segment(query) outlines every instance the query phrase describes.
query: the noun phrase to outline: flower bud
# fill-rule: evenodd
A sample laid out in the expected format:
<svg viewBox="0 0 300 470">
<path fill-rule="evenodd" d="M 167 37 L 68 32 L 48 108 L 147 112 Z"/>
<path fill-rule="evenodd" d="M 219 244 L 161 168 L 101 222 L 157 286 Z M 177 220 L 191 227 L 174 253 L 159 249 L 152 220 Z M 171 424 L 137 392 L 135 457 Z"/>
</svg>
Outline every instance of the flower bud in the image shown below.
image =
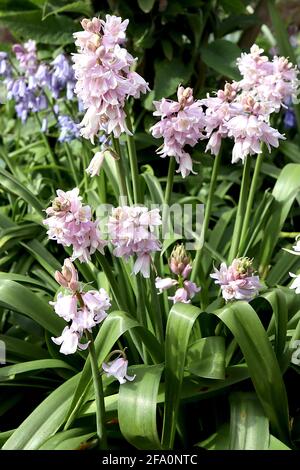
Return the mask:
<svg viewBox="0 0 300 470">
<path fill-rule="evenodd" d="M 171 254 L 171 256 L 169 260 L 169 265 L 170 269 L 174 274 L 179 275 L 183 275 L 184 272 L 184 277 L 188 277 L 186 276 L 190 268 L 187 268 L 188 265 L 190 265 L 191 260 L 185 249 L 183 244 L 179 244 L 181 245 L 176 245 Z"/>
<path fill-rule="evenodd" d="M 241 278 L 252 276 L 254 271 L 252 266 L 253 260 L 247 257 L 242 257 L 234 260 L 231 266 L 232 266 L 233 272 L 234 270 L 237 274 L 240 279 Z"/>
<path fill-rule="evenodd" d="M 63 269 L 62 267 L 62 272 L 56 271 L 55 274 L 55 278 L 58 283 L 62 286 L 68 288 L 73 291 L 75 292 L 79 290 L 78 274 L 76 269 L 71 260 L 67 258 L 64 262 Z"/>
</svg>

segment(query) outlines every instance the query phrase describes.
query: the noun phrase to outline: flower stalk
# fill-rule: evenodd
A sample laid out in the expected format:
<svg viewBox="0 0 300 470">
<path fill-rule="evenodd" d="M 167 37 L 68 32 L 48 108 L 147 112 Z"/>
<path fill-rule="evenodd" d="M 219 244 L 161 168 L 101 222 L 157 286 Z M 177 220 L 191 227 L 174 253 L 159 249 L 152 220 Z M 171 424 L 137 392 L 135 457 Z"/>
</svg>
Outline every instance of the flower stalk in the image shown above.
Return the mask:
<svg viewBox="0 0 300 470">
<path fill-rule="evenodd" d="M 138 169 L 137 156 L 134 138 L 133 135 L 126 134 L 128 151 L 129 158 L 132 178 L 133 191 L 134 201 L 137 204 L 142 202 L 141 192 L 140 187 L 140 183 L 139 179 L 140 177 Z M 129 114 L 128 109 L 127 111 L 126 124 L 131 134 L 133 130 L 132 125 L 131 118 Z"/>
<path fill-rule="evenodd" d="M 115 160 L 117 175 L 120 186 L 120 196 L 123 197 L 127 198 L 128 196 L 126 182 L 125 177 L 125 173 L 123 169 L 121 153 L 120 147 L 118 139 L 111 135 L 113 149 L 119 157 L 119 159 Z"/>
<path fill-rule="evenodd" d="M 102 378 L 98 368 L 97 359 L 92 332 L 86 331 L 86 335 L 89 342 L 89 353 L 91 364 L 93 380 L 95 394 L 96 410 L 96 419 L 97 433 L 99 440 L 100 448 L 104 450 L 108 448 L 107 445 L 107 439 L 105 423 L 105 408 Z"/>
<path fill-rule="evenodd" d="M 240 239 L 240 247 L 242 247 L 248 234 L 250 222 L 251 213 L 253 206 L 254 199 L 258 184 L 258 181 L 260 174 L 261 167 L 263 162 L 263 147 L 262 149 L 262 153 L 258 154 L 256 161 L 254 172 L 250 188 L 249 195 L 247 201 L 245 213 Z"/>
<path fill-rule="evenodd" d="M 197 251 L 193 267 L 193 270 L 191 274 L 191 281 L 195 281 L 197 277 L 200 267 L 201 260 L 203 248 L 207 235 L 212 208 L 214 193 L 220 165 L 221 157 L 221 149 L 214 159 L 214 161 L 211 178 L 208 196 L 204 215 L 204 219 L 200 237 L 200 247 Z"/>
<path fill-rule="evenodd" d="M 244 164 L 242 182 L 241 187 L 235 222 L 230 250 L 229 258 L 230 263 L 238 254 L 241 239 L 240 239 L 247 202 L 248 197 L 250 177 L 251 161 L 250 157 L 246 155 Z"/>
</svg>

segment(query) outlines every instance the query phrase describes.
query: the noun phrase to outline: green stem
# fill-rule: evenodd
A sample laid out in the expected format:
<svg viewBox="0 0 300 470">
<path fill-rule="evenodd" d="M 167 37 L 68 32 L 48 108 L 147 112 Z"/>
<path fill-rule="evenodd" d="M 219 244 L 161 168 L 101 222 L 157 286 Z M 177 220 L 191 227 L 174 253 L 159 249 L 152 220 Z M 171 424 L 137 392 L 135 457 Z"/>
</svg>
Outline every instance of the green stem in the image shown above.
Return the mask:
<svg viewBox="0 0 300 470">
<path fill-rule="evenodd" d="M 73 176 L 73 178 L 77 186 L 79 185 L 79 181 L 73 159 L 70 149 L 67 143 L 65 143 L 64 146 L 66 153 L 69 165 L 71 169 Z"/>
<path fill-rule="evenodd" d="M 86 331 L 86 335 L 89 341 L 89 351 L 92 371 L 94 387 L 95 394 L 96 408 L 96 419 L 97 433 L 99 440 L 101 449 L 107 449 L 107 440 L 105 424 L 105 408 L 103 388 L 102 379 L 101 375 L 98 369 L 97 358 L 94 343 L 93 337 L 92 333 Z"/>
<path fill-rule="evenodd" d="M 162 319 L 162 315 L 160 303 L 158 296 L 158 292 L 155 286 L 155 276 L 153 270 L 151 270 L 151 280 L 150 278 L 151 286 L 151 300 L 152 298 L 151 306 L 152 320 L 154 325 L 156 337 L 161 344 L 164 344 L 163 324 Z"/>
<path fill-rule="evenodd" d="M 99 262 L 104 273 L 108 281 L 115 301 L 118 309 L 127 309 L 127 304 L 123 297 L 119 288 L 111 267 L 105 256 L 98 252 L 96 252 L 96 257 Z M 121 302 L 118 301 L 121 296 Z"/>
<path fill-rule="evenodd" d="M 128 196 L 125 177 L 125 173 L 123 169 L 122 162 L 122 157 L 119 142 L 113 135 L 111 135 L 112 145 L 114 150 L 119 157 L 119 160 L 115 160 L 116 164 L 116 168 L 118 180 L 120 185 L 120 196 L 123 197 L 127 198 L 127 202 L 128 200 Z"/>
<path fill-rule="evenodd" d="M 83 165 L 83 180 L 86 193 L 87 192 L 89 185 L 88 180 L 88 176 L 86 171 L 85 171 L 89 165 L 89 162 L 91 158 L 92 153 L 91 152 L 87 142 L 83 142 L 83 147 L 82 145 L 83 153 L 83 157 L 82 161 Z"/>
<path fill-rule="evenodd" d="M 144 284 L 142 276 L 139 272 L 136 276 L 137 286 L 137 316 L 140 323 L 147 331 L 148 328 L 147 319 L 146 304 L 144 296 Z M 147 351 L 143 342 L 142 347 L 144 361 L 147 365 L 149 363 L 149 359 Z"/>
<path fill-rule="evenodd" d="M 240 238 L 243 222 L 247 201 L 248 196 L 250 179 L 251 159 L 248 155 L 246 158 L 244 164 L 242 182 L 240 189 L 240 193 L 235 222 L 230 250 L 229 257 L 229 262 L 231 262 L 238 254 L 241 239 Z"/>
<path fill-rule="evenodd" d="M 263 150 L 262 153 L 257 156 L 254 172 L 251 184 L 248 198 L 246 208 L 240 239 L 240 247 L 243 243 L 248 234 L 249 227 L 252 208 L 255 195 L 257 189 L 258 181 L 263 160 Z"/>
<path fill-rule="evenodd" d="M 99 197 L 101 204 L 106 204 L 106 181 L 104 171 L 102 170 L 97 178 L 97 185 L 98 189 Z"/>
<path fill-rule="evenodd" d="M 172 192 L 173 186 L 174 176 L 176 161 L 174 157 L 170 157 L 169 164 L 167 180 L 164 198 L 164 203 L 162 213 L 162 235 L 165 236 L 165 235 L 164 231 L 166 226 L 168 228 L 168 232 L 170 239 L 172 236 L 172 229 L 171 220 L 169 212 L 169 208 Z"/>
<path fill-rule="evenodd" d="M 56 157 L 45 134 L 41 131 L 41 128 L 42 124 L 39 117 L 37 113 L 34 113 L 36 120 L 40 130 L 40 134 L 44 143 L 47 148 L 52 161 L 54 166 L 54 170 L 57 176 L 59 184 L 60 186 L 62 183 L 61 176 L 59 171 L 57 170 L 58 162 Z"/>
<path fill-rule="evenodd" d="M 140 183 L 139 178 L 140 178 L 138 169 L 137 156 L 134 138 L 133 135 L 127 135 L 127 142 L 129 158 L 131 170 L 133 189 L 134 202 L 137 204 L 142 202 L 140 187 Z M 128 128 L 131 133 L 133 131 L 132 126 L 131 119 L 129 113 L 127 113 L 126 122 Z"/>
<path fill-rule="evenodd" d="M 214 162 L 213 166 L 212 173 L 207 201 L 204 215 L 204 219 L 202 228 L 201 233 L 200 247 L 197 251 L 196 257 L 194 263 L 193 270 L 191 276 L 191 280 L 195 282 L 197 275 L 200 268 L 201 259 L 204 243 L 206 239 L 211 213 L 214 194 L 220 164 L 221 158 L 221 150 L 215 158 L 214 157 Z"/>
<path fill-rule="evenodd" d="M 176 161 L 174 157 L 170 157 L 168 172 L 166 188 L 165 192 L 164 203 L 165 205 L 169 205 L 170 203 L 173 185 L 175 168 L 176 164 Z"/>
</svg>

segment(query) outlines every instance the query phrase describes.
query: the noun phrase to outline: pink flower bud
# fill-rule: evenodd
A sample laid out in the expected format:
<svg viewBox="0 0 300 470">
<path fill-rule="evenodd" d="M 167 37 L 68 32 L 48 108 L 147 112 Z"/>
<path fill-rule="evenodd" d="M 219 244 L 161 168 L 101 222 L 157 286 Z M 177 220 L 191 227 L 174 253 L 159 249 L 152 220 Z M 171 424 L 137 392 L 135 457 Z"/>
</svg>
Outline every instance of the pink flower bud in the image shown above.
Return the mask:
<svg viewBox="0 0 300 470">
<path fill-rule="evenodd" d="M 185 269 L 190 263 L 190 258 L 185 249 L 183 244 L 179 245 L 176 245 L 171 254 L 171 256 L 169 260 L 169 265 L 170 269 L 174 274 L 178 275 L 182 275 L 182 274 Z M 188 272 L 189 268 L 187 268 Z"/>
<path fill-rule="evenodd" d="M 190 263 L 186 265 L 182 272 L 182 277 L 185 279 L 187 279 L 189 276 L 192 270 L 192 263 L 191 265 Z"/>
<path fill-rule="evenodd" d="M 79 290 L 78 273 L 74 265 L 69 258 L 68 258 L 64 260 L 64 264 L 61 272 L 57 271 L 55 273 L 55 278 L 56 280 L 61 286 L 66 287 L 75 292 Z"/>
</svg>

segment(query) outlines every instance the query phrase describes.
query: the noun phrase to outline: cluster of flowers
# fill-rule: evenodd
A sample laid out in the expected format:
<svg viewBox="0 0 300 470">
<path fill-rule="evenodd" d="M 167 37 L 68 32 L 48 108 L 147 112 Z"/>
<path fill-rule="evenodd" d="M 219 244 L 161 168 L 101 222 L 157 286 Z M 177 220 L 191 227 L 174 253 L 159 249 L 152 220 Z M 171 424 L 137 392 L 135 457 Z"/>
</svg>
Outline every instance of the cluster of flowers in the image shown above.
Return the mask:
<svg viewBox="0 0 300 470">
<path fill-rule="evenodd" d="M 190 158 L 182 148 L 187 144 L 194 146 L 201 139 L 209 139 L 206 149 L 216 156 L 219 152 L 222 140 L 227 137 L 232 138 L 234 142 L 232 154 L 232 162 L 243 161 L 247 155 L 257 154 L 261 153 L 261 143 L 266 144 L 268 150 L 279 145 L 279 139 L 284 139 L 283 135 L 270 126 L 270 115 L 284 107 L 288 99 L 297 102 L 299 90 L 298 69 L 284 57 L 274 57 L 271 62 L 257 45 L 253 45 L 249 54 L 243 53 L 237 61 L 237 65 L 242 76 L 241 80 L 226 84 L 224 90 L 219 90 L 214 97 L 208 95 L 205 99 L 194 101 L 190 89 L 178 88 L 178 102 L 164 99 L 154 103 L 156 108 L 154 115 L 161 116 L 161 121 L 150 128 L 154 137 L 163 137 L 164 141 L 163 147 L 157 151 L 163 156 L 175 157 L 183 177 L 187 176 L 192 170 L 192 164 Z M 206 108 L 204 112 L 202 106 Z"/>
<path fill-rule="evenodd" d="M 196 284 L 188 279 L 189 276 L 192 270 L 192 266 L 191 259 L 185 250 L 184 245 L 177 245 L 172 252 L 169 261 L 169 267 L 171 272 L 176 275 L 177 279 L 171 278 L 172 277 L 163 278 L 157 277 L 155 283 L 156 287 L 160 293 L 173 287 L 177 287 L 174 296 L 167 297 L 175 303 L 179 302 L 186 303 L 190 303 L 191 299 L 201 290 Z"/>
<path fill-rule="evenodd" d="M 103 237 L 98 227 L 98 221 L 92 221 L 92 212 L 90 206 L 82 204 L 78 187 L 68 191 L 57 190 L 57 196 L 46 210 L 47 217 L 43 222 L 48 228 L 47 234 L 49 238 L 64 246 L 73 246 L 72 260 L 78 259 L 82 262 L 88 262 L 92 254 L 97 250 L 104 254 L 104 248 L 108 243 Z M 161 245 L 154 231 L 157 226 L 161 225 L 161 217 L 158 209 L 149 210 L 143 206 L 121 206 L 113 209 L 107 223 L 108 237 L 114 248 L 113 252 L 115 256 L 127 259 L 131 256 L 137 256 L 133 269 L 134 274 L 140 272 L 146 278 L 150 277 L 151 253 L 161 249 Z"/>
<path fill-rule="evenodd" d="M 115 137 L 119 137 L 122 132 L 130 133 L 125 122 L 126 115 L 124 109 L 126 99 L 130 96 L 137 98 L 148 90 L 148 85 L 140 75 L 129 69 L 136 61 L 123 46 L 126 39 L 125 33 L 129 20 L 124 21 L 119 17 L 106 15 L 106 21 L 95 17 L 91 20 L 87 19 L 82 20 L 83 31 L 74 33 L 75 41 L 79 53 L 73 54 L 74 68 L 77 81 L 75 91 L 81 101 L 86 112 L 80 125 L 82 136 L 94 142 L 94 137 L 101 129 L 107 134 L 113 133 Z"/>
<path fill-rule="evenodd" d="M 65 327 L 60 337 L 52 338 L 53 342 L 61 346 L 60 352 L 64 354 L 72 354 L 76 352 L 77 348 L 83 350 L 87 348 L 89 343 L 81 343 L 80 341 L 85 331 L 91 332 L 92 328 L 103 321 L 107 315 L 106 311 L 110 308 L 110 300 L 106 291 L 102 287 L 99 291 L 95 290 L 83 291 L 78 280 L 78 274 L 70 259 L 66 259 L 61 272 L 56 271 L 55 276 L 56 281 L 63 287 L 67 289 L 68 293 L 59 292 L 56 301 L 50 303 L 54 308 L 56 314 L 68 322 L 72 322 L 70 326 Z"/>
<path fill-rule="evenodd" d="M 158 209 L 149 210 L 143 206 L 136 206 L 132 207 L 126 206 L 121 206 L 113 209 L 107 225 L 109 237 L 111 242 L 114 247 L 113 254 L 118 257 L 123 257 L 127 259 L 131 256 L 136 255 L 136 260 L 133 269 L 134 274 L 140 272 L 146 278 L 150 277 L 151 258 L 150 253 L 161 250 L 161 245 L 157 237 L 154 232 L 155 228 L 162 223 L 160 214 Z"/>
<path fill-rule="evenodd" d="M 65 95 L 68 100 L 72 100 L 74 96 L 75 78 L 71 63 L 64 54 L 59 54 L 54 60 L 49 63 L 38 61 L 37 49 L 35 41 L 30 40 L 22 44 L 15 44 L 12 49 L 16 57 L 17 67 L 12 67 L 11 63 L 8 56 L 5 52 L 0 52 L 0 74 L 4 79 L 7 91 L 7 100 L 14 100 L 16 113 L 23 123 L 26 121 L 30 113 L 36 113 L 44 110 L 48 108 L 48 102 L 50 97 L 56 102 L 61 96 Z M 58 116 L 58 124 L 60 131 L 59 141 L 67 141 L 79 137 L 78 125 L 68 115 L 60 114 L 57 103 L 54 108 Z M 47 121 L 45 118 L 42 125 L 42 130 L 45 131 L 47 127 Z"/>
<path fill-rule="evenodd" d="M 90 206 L 82 204 L 78 188 L 75 188 L 70 191 L 65 192 L 61 190 L 57 190 L 57 197 L 52 201 L 52 205 L 46 209 L 47 218 L 43 222 L 48 228 L 47 232 L 49 239 L 55 240 L 60 244 L 67 247 L 72 246 L 73 250 L 72 259 L 73 260 L 78 258 L 81 262 L 88 262 L 91 255 L 97 250 L 103 253 L 104 247 L 107 243 L 102 239 L 101 234 L 98 228 L 98 221 L 92 221 L 92 212 Z"/>
<path fill-rule="evenodd" d="M 296 275 L 295 274 L 290 272 L 290 276 L 294 279 L 290 287 L 290 289 L 295 289 L 295 293 L 298 294 L 300 294 L 300 274 Z M 289 250 L 288 251 L 298 256 L 300 256 L 300 238 L 298 237 L 296 241 L 296 245 L 293 246 L 293 251 Z"/>
<path fill-rule="evenodd" d="M 107 316 L 107 310 L 111 307 L 110 299 L 105 289 L 83 291 L 81 283 L 79 282 L 78 273 L 75 267 L 70 259 L 65 259 L 63 267 L 61 272 L 55 271 L 55 278 L 59 285 L 64 288 L 64 292 L 59 292 L 55 301 L 50 303 L 54 308 L 56 314 L 67 322 L 71 322 L 70 326 L 66 326 L 63 330 L 61 336 L 51 338 L 54 343 L 60 346 L 60 352 L 66 355 L 73 354 L 78 350 L 84 350 L 88 348 L 90 341 L 82 343 L 81 340 L 85 332 L 92 332 L 92 328 L 104 321 Z M 127 380 L 132 381 L 136 377 L 127 375 L 128 362 L 124 351 L 117 350 L 110 353 L 107 359 L 108 360 L 118 352 L 118 357 L 110 362 L 102 364 L 102 368 L 106 372 L 108 377 L 113 375 L 122 385 Z"/>
<path fill-rule="evenodd" d="M 175 157 L 176 161 L 179 165 L 177 172 L 181 173 L 183 177 L 187 176 L 190 172 L 193 172 L 191 156 L 184 150 L 185 145 L 195 146 L 199 139 L 204 137 L 203 132 L 205 115 L 204 115 L 200 100 L 194 100 L 193 95 L 193 91 L 190 87 L 185 89 L 179 85 L 177 93 L 178 102 L 164 98 L 160 101 L 154 101 L 154 105 L 156 110 L 153 115 L 162 117 L 160 121 L 150 128 L 150 131 L 155 138 L 164 137 L 164 142 L 162 146 L 157 152 L 162 158 L 169 156 Z"/>
<path fill-rule="evenodd" d="M 227 301 L 238 300 L 250 301 L 257 295 L 262 286 L 257 275 L 254 275 L 252 264 L 252 260 L 246 257 L 234 259 L 230 266 L 227 267 L 226 263 L 222 263 L 218 271 L 215 267 L 215 272 L 210 275 L 215 281 L 216 285 L 220 285 L 223 298 Z"/>
</svg>

